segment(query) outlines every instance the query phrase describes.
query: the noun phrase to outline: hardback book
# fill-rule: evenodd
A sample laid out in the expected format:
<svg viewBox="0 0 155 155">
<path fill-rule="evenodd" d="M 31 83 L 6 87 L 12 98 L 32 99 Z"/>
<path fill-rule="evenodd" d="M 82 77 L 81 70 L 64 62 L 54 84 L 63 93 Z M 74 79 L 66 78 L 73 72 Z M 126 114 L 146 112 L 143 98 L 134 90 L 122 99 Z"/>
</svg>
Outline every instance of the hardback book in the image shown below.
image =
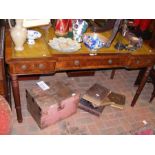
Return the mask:
<svg viewBox="0 0 155 155">
<path fill-rule="evenodd" d="M 111 101 L 111 105 L 110 106 L 121 109 L 123 109 L 125 105 L 125 96 L 124 95 L 113 92 L 111 92 L 108 96 L 109 100 Z"/>
<path fill-rule="evenodd" d="M 97 116 L 100 116 L 102 113 L 105 107 L 106 106 L 94 107 L 92 104 L 92 103 L 87 100 L 86 100 L 82 98 L 81 97 L 80 102 L 78 106 L 79 108 L 88 112 Z"/>
<path fill-rule="evenodd" d="M 109 89 L 96 83 L 97 84 L 95 84 L 87 90 L 85 94 L 83 95 L 83 99 L 87 100 L 87 101 L 91 102 L 94 107 L 100 107 L 98 106 L 108 105 L 110 104 L 108 98 L 107 98 L 108 96 L 111 92 Z"/>
</svg>

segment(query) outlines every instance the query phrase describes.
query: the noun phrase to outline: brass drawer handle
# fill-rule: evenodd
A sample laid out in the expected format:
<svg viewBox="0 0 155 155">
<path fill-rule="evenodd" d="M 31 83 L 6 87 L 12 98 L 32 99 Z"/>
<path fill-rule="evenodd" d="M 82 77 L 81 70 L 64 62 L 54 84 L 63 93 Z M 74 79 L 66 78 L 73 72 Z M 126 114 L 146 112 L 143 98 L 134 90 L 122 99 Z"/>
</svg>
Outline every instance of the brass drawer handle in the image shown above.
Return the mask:
<svg viewBox="0 0 155 155">
<path fill-rule="evenodd" d="M 27 68 L 27 66 L 26 65 L 22 65 L 21 68 L 22 70 L 26 70 Z"/>
<path fill-rule="evenodd" d="M 39 64 L 39 69 L 44 69 L 45 67 L 45 65 L 43 64 Z"/>
<path fill-rule="evenodd" d="M 136 60 L 136 64 L 139 64 L 140 62 L 140 60 Z"/>
<path fill-rule="evenodd" d="M 75 66 L 79 66 L 80 65 L 80 61 L 79 60 L 75 60 L 74 63 Z"/>
<path fill-rule="evenodd" d="M 109 64 L 112 64 L 112 60 L 110 58 L 108 61 Z"/>
</svg>

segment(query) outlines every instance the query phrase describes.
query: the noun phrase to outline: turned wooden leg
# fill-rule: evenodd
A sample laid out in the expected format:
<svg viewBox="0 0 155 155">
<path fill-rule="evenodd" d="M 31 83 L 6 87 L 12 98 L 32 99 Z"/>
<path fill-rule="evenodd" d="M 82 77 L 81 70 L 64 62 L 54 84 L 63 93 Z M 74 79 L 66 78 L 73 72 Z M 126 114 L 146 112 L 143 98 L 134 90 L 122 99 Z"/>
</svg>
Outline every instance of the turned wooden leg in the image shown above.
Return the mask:
<svg viewBox="0 0 155 155">
<path fill-rule="evenodd" d="M 138 98 L 147 80 L 149 75 L 152 68 L 152 65 L 151 67 L 147 67 L 147 69 L 146 69 L 142 79 L 138 88 L 134 97 L 132 101 L 131 106 L 134 106 L 135 105 Z"/>
<path fill-rule="evenodd" d="M 134 84 L 134 86 L 138 86 L 141 82 L 145 72 L 145 69 L 141 69 L 139 72 L 138 76 Z"/>
<path fill-rule="evenodd" d="M 148 102 L 152 102 L 153 98 L 154 100 L 155 94 L 155 69 L 152 69 L 150 73 L 151 81 L 153 85 L 153 91 L 151 95 L 150 101 Z"/>
<path fill-rule="evenodd" d="M 111 73 L 111 77 L 109 78 L 113 79 L 115 74 L 115 69 L 113 69 Z"/>
<path fill-rule="evenodd" d="M 155 96 L 155 85 L 154 88 L 149 102 L 153 102 L 152 101 Z"/>
<path fill-rule="evenodd" d="M 21 107 L 20 100 L 19 85 L 18 79 L 16 75 L 11 75 L 11 79 L 12 85 L 13 94 L 15 105 L 17 117 L 18 122 L 21 123 L 23 121 L 22 116 Z"/>
<path fill-rule="evenodd" d="M 10 77 L 8 73 L 6 77 L 7 78 L 6 82 L 7 80 L 7 100 L 12 110 L 12 106 L 11 95 L 11 85 L 10 80 L 11 82 Z"/>
</svg>

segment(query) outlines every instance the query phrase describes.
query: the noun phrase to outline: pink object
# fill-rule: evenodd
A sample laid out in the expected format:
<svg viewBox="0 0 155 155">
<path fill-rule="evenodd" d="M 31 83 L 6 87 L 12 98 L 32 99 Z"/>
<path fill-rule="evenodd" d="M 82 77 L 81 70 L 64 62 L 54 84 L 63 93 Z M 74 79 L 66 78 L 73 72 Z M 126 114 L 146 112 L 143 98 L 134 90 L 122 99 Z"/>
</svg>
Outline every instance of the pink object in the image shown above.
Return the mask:
<svg viewBox="0 0 155 155">
<path fill-rule="evenodd" d="M 6 100 L 1 96 L 0 97 L 0 135 L 3 135 L 10 134 L 12 126 L 12 119 L 11 115 L 12 116 L 10 107 Z"/>
<path fill-rule="evenodd" d="M 42 127 L 45 127 L 55 123 L 70 116 L 76 112 L 77 110 L 77 104 L 79 101 L 79 97 L 77 96 L 72 96 L 74 97 L 70 97 L 65 100 L 64 100 L 60 103 L 60 107 L 59 104 L 56 104 L 50 107 L 49 108 L 48 110 L 43 112 L 43 113 L 46 112 L 45 116 L 44 113 L 41 118 L 41 121 Z"/>
<path fill-rule="evenodd" d="M 61 82 L 52 82 L 47 85 L 51 88 L 45 91 L 41 90 L 37 85 L 30 90 L 27 90 L 26 92 L 27 102 L 27 106 L 29 111 L 35 120 L 38 124 L 40 128 L 43 128 L 48 127 L 48 126 L 68 117 L 75 113 L 76 113 L 79 101 L 79 99 L 80 95 L 78 94 L 69 87 L 69 85 L 67 85 Z"/>
<path fill-rule="evenodd" d="M 153 130 L 151 129 L 147 129 L 142 131 L 136 132 L 136 135 L 153 135 Z"/>
</svg>

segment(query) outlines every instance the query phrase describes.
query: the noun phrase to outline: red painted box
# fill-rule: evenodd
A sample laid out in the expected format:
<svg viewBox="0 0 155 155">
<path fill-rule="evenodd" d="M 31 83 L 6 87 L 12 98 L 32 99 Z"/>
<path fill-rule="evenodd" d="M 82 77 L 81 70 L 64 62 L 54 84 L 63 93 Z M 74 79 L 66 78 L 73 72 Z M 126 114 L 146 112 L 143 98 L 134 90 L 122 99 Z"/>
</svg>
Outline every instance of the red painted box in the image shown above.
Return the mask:
<svg viewBox="0 0 155 155">
<path fill-rule="evenodd" d="M 58 121 L 66 118 L 70 116 L 75 113 L 76 113 L 79 102 L 80 96 L 81 95 L 71 88 L 73 87 L 68 84 L 66 84 L 59 81 L 55 81 L 57 82 L 50 82 L 46 83 L 50 88 L 47 90 L 42 90 L 37 84 L 30 89 L 28 90 L 27 88 L 26 92 L 27 106 L 28 110 L 31 114 L 33 118 L 34 118 L 38 125 L 41 129 L 47 127 L 52 124 L 56 123 Z"/>
</svg>

